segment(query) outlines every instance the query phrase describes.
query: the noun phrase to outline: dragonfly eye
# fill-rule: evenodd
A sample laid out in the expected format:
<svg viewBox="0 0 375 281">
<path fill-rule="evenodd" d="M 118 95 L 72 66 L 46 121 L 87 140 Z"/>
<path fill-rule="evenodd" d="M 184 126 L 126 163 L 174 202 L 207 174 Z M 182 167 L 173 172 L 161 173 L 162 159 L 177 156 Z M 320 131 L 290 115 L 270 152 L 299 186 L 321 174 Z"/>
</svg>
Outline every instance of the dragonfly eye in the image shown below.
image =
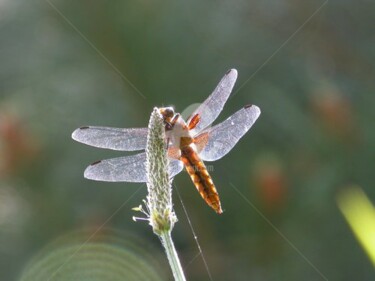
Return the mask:
<svg viewBox="0 0 375 281">
<path fill-rule="evenodd" d="M 175 113 L 172 107 L 167 107 L 163 108 L 160 108 L 160 113 L 163 115 L 164 119 L 168 119 L 172 118 L 175 114 Z"/>
</svg>

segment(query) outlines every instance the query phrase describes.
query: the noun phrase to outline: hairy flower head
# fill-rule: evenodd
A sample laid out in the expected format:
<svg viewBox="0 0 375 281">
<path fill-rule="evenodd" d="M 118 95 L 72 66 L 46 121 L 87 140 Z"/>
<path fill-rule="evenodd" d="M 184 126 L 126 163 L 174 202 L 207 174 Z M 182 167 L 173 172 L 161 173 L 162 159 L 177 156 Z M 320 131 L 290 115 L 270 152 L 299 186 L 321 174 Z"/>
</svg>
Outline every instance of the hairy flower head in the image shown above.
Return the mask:
<svg viewBox="0 0 375 281">
<path fill-rule="evenodd" d="M 165 131 L 163 118 L 158 109 L 159 108 L 154 108 L 150 118 L 148 129 L 149 129 L 146 150 L 147 163 L 146 163 L 148 195 L 146 201 L 146 205 L 149 217 L 149 221 L 155 233 L 159 234 L 164 231 L 169 231 L 173 228 L 174 224 L 177 220 L 173 210 L 172 197 L 172 185 L 168 170 L 169 164 L 167 153 L 165 137 Z"/>
</svg>

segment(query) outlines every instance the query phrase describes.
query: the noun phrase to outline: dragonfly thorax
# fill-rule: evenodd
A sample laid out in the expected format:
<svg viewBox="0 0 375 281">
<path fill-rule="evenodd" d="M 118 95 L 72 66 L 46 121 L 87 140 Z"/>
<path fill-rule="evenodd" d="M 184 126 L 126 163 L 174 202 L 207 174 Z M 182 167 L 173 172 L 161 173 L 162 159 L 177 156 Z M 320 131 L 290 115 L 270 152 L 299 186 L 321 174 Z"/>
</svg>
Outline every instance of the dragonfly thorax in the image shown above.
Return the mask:
<svg viewBox="0 0 375 281">
<path fill-rule="evenodd" d="M 173 121 L 172 125 L 173 126 L 169 129 L 166 128 L 166 138 L 169 140 L 169 144 L 174 147 L 180 148 L 183 146 L 191 144 L 193 140 L 188 129 L 186 124 L 182 117 L 178 114 L 176 114 Z"/>
</svg>

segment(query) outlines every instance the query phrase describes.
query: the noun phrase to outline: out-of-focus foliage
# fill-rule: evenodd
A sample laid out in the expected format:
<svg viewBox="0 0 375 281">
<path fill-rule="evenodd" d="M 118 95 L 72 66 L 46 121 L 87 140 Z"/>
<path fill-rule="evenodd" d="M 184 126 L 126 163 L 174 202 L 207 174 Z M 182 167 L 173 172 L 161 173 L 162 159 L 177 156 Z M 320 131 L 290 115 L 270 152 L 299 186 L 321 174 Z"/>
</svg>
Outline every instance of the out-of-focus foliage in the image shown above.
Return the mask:
<svg viewBox="0 0 375 281">
<path fill-rule="evenodd" d="M 46 1 L 0 0 L 0 280 L 17 280 L 35 255 L 51 241 L 69 232 L 85 228 L 96 229 L 106 222 L 105 226 L 131 233 L 160 246 L 148 226 L 132 222 L 132 207 L 137 206 L 146 195 L 146 186 L 137 184 L 93 182 L 83 179 L 83 169 L 96 159 L 116 157 L 123 154 L 88 147 L 73 142 L 70 137 L 72 130 L 83 125 L 98 125 L 118 127 L 146 127 L 153 106 L 174 105 L 177 111 L 182 111 L 192 103 L 203 102 L 228 68 L 237 68 L 239 76 L 234 92 L 218 121 L 222 120 L 245 104 L 254 103 L 262 109 L 262 114 L 252 129 L 225 158 L 213 163 L 212 175 L 221 196 L 224 214 L 219 216 L 206 207 L 185 172 L 174 180 L 196 232 L 214 280 L 325 280 L 319 272 L 329 280 L 374 280 L 373 266 L 353 235 L 340 213 L 335 201 L 336 193 L 349 184 L 360 184 L 371 201 L 375 202 L 374 182 L 375 136 L 374 33 L 375 1 L 369 1 L 306 1 L 237 1 L 92 1 L 52 0 Z M 179 221 L 176 225 L 174 237 L 189 280 L 208 280 L 207 273 L 196 246 L 178 197 L 174 196 L 175 208 Z M 236 187 L 249 201 L 244 200 L 231 185 Z M 160 247 L 160 253 L 155 259 L 165 259 Z"/>
</svg>

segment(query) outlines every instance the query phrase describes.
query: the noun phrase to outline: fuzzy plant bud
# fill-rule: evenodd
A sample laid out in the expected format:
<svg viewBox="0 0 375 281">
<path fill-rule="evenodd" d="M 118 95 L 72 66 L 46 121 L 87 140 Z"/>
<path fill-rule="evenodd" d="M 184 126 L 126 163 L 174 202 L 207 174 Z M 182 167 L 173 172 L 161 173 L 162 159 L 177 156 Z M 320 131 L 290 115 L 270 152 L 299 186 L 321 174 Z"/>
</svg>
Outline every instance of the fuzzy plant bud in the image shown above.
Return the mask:
<svg viewBox="0 0 375 281">
<path fill-rule="evenodd" d="M 146 150 L 147 163 L 146 164 L 148 194 L 146 204 L 149 214 L 149 221 L 155 234 L 159 235 L 163 232 L 167 232 L 171 231 L 177 219 L 173 211 L 172 196 L 172 185 L 168 170 L 169 165 L 165 137 L 165 131 L 163 118 L 158 109 L 159 108 L 154 108 L 150 118 L 148 129 L 149 129 L 148 134 Z"/>
</svg>

